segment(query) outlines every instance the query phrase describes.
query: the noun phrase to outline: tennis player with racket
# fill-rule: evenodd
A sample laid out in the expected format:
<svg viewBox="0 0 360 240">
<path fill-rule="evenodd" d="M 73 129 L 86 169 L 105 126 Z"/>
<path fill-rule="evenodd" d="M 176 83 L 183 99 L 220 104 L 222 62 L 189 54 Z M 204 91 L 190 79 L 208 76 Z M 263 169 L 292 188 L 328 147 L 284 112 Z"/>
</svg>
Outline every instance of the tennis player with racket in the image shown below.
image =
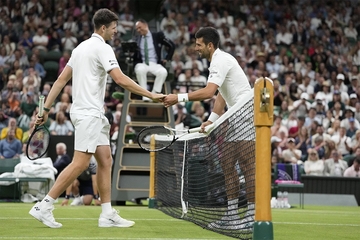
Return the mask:
<svg viewBox="0 0 360 240">
<path fill-rule="evenodd" d="M 199 101 L 212 98 L 218 89 L 218 92 L 212 112 L 209 117 L 207 122 L 204 122 L 201 126 L 202 131 L 205 131 L 205 127 L 209 125 L 218 119 L 226 105 L 229 109 L 237 102 L 242 95 L 248 93 L 251 89 L 249 82 L 244 72 L 234 57 L 227 53 L 220 50 L 219 45 L 220 38 L 217 30 L 211 27 L 203 27 L 195 34 L 196 42 L 195 50 L 199 53 L 200 57 L 206 58 L 210 62 L 209 75 L 206 87 L 190 93 L 180 94 L 170 94 L 166 96 L 163 102 L 166 108 L 179 102 L 194 101 Z M 229 149 L 236 151 L 236 158 L 228 159 L 224 161 L 220 161 L 224 174 L 226 186 L 226 191 L 228 202 L 228 211 L 220 220 L 209 224 L 208 228 L 222 228 L 230 225 L 237 229 L 244 229 L 249 230 L 254 222 L 255 192 L 252 183 L 255 174 L 254 167 L 254 152 L 244 151 L 244 149 L 253 149 L 254 142 L 250 141 L 246 141 L 246 147 L 243 142 L 235 140 L 229 140 L 221 145 L 229 151 Z M 238 174 L 235 166 L 237 160 L 240 167 L 245 176 L 245 180 L 247 185 L 248 210 L 241 220 L 238 214 L 238 201 L 240 193 L 240 185 L 238 179 Z M 227 167 L 230 165 L 234 167 Z"/>
<path fill-rule="evenodd" d="M 59 228 L 63 225 L 55 221 L 52 211 L 54 202 L 81 173 L 88 168 L 91 156 L 94 154 L 98 164 L 97 175 L 97 182 L 101 200 L 102 211 L 98 221 L 98 227 L 130 227 L 136 223 L 120 217 L 115 209 L 111 205 L 111 169 L 112 161 L 109 137 L 110 124 L 104 114 L 104 98 L 108 73 L 117 84 L 133 93 L 150 98 L 156 101 L 162 101 L 163 95 L 152 93 L 142 88 L 121 72 L 112 47 L 104 42 L 112 39 L 117 32 L 118 15 L 107 9 L 100 9 L 93 15 L 94 32 L 90 38 L 84 41 L 75 48 L 66 66 L 58 78 L 54 83 L 43 107 L 44 113 L 42 117 L 38 115 L 35 125 L 42 125 L 48 120 L 48 112 L 56 98 L 71 78 L 73 86 L 72 91 L 73 101 L 70 113 L 71 119 L 75 129 L 74 154 L 73 161 L 61 172 L 52 188 L 42 201 L 34 205 L 29 213 L 35 218 L 50 228 Z"/>
</svg>

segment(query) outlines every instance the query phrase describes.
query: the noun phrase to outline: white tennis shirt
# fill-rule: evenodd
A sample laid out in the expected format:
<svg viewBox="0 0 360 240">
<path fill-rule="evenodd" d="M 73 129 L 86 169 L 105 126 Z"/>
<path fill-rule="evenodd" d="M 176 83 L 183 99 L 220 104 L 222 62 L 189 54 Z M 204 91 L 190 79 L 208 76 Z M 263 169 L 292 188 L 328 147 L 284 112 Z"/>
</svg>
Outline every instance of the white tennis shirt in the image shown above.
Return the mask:
<svg viewBox="0 0 360 240">
<path fill-rule="evenodd" d="M 89 115 L 99 117 L 104 114 L 104 101 L 106 86 L 107 72 L 119 66 L 113 50 L 110 45 L 108 45 L 100 35 L 93 33 L 91 37 L 78 45 L 73 51 L 67 65 L 72 68 L 72 95 L 73 103 L 70 112 L 73 113 L 85 115 Z"/>
<path fill-rule="evenodd" d="M 243 94 L 244 94 L 251 90 L 251 87 L 247 78 L 247 77 L 237 61 L 233 56 L 219 49 L 218 49 L 213 53 L 209 69 L 209 74 L 208 81 L 215 84 L 219 86 L 218 90 L 223 97 L 226 103 L 229 108 L 236 104 Z"/>
</svg>

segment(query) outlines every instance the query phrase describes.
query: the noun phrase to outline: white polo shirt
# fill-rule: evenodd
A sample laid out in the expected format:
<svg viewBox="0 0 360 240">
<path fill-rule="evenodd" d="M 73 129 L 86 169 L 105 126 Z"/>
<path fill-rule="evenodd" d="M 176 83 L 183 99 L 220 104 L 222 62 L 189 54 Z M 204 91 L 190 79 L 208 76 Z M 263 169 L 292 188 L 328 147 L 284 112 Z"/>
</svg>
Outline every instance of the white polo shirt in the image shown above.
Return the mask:
<svg viewBox="0 0 360 240">
<path fill-rule="evenodd" d="M 110 45 L 108 45 L 100 35 L 93 33 L 91 37 L 80 44 L 72 51 L 72 54 L 67 64 L 72 68 L 72 95 L 73 101 L 70 113 L 73 113 L 85 115 L 89 115 L 99 117 L 104 113 L 104 101 L 106 86 L 107 72 L 119 66 L 113 50 Z"/>
<path fill-rule="evenodd" d="M 251 86 L 250 85 L 247 77 L 235 58 L 231 55 L 217 48 L 213 54 L 210 65 L 209 70 L 209 74 L 208 81 L 215 84 L 219 86 L 218 90 L 223 97 L 226 103 L 229 108 L 233 106 L 241 97 L 244 94 L 251 90 Z"/>
</svg>

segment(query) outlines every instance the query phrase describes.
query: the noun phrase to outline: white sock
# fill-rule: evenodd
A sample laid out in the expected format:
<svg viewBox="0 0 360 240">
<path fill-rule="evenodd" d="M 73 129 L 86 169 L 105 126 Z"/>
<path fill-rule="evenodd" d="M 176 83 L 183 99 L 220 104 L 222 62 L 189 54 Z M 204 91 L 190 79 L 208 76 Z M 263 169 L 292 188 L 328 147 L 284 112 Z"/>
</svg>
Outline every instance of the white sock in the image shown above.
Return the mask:
<svg viewBox="0 0 360 240">
<path fill-rule="evenodd" d="M 47 194 L 41 202 L 41 204 L 48 206 L 53 205 L 55 201 L 55 199 L 54 199 L 48 195 Z"/>
<path fill-rule="evenodd" d="M 102 203 L 101 205 L 102 209 L 102 213 L 105 214 L 111 214 L 112 210 L 112 207 L 110 202 L 106 203 Z"/>
<path fill-rule="evenodd" d="M 228 215 L 233 215 L 238 214 L 238 199 L 232 199 L 234 200 L 229 200 L 228 203 Z"/>
</svg>

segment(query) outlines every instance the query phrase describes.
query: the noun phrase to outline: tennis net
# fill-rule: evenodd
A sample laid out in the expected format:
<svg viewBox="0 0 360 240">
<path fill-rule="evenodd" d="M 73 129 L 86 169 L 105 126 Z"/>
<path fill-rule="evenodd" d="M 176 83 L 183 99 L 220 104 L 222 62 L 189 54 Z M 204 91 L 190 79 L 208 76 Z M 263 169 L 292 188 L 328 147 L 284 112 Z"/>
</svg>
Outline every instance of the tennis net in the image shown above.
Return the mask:
<svg viewBox="0 0 360 240">
<path fill-rule="evenodd" d="M 155 207 L 172 217 L 185 219 L 207 229 L 232 237 L 240 239 L 252 239 L 252 227 L 254 222 L 255 204 L 255 133 L 253 118 L 253 91 L 249 91 L 241 100 L 218 119 L 214 124 L 214 128 L 206 135 L 198 133 L 189 134 L 175 142 L 170 148 L 157 152 L 155 159 Z"/>
</svg>

